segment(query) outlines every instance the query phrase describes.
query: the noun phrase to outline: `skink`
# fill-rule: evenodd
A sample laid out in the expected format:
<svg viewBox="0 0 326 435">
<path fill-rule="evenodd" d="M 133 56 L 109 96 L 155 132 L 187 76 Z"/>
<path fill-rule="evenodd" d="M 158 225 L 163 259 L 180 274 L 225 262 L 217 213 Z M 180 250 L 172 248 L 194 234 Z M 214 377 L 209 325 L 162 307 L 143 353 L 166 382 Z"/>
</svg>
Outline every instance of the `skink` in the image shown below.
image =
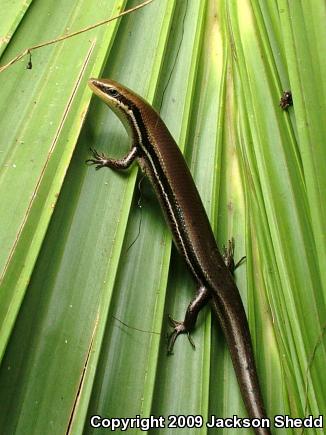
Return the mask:
<svg viewBox="0 0 326 435">
<path fill-rule="evenodd" d="M 232 275 L 232 267 L 226 263 L 217 246 L 211 226 L 193 179 L 182 154 L 169 131 L 156 111 L 142 98 L 129 89 L 112 80 L 104 79 L 89 79 L 89 86 L 118 116 L 128 132 L 132 142 L 131 150 L 121 159 L 112 159 L 93 150 L 93 158 L 88 159 L 87 163 L 96 165 L 97 170 L 105 166 L 114 169 L 127 169 L 136 160 L 153 185 L 178 250 L 185 260 L 198 286 L 196 297 L 189 305 L 183 322 L 174 322 L 174 330 L 171 336 L 169 345 L 171 349 L 177 336 L 181 333 L 189 333 L 194 326 L 200 309 L 209 301 L 219 321 L 229 348 L 242 395 L 249 417 L 262 419 L 266 417 L 256 369 L 248 323 L 240 295 Z M 272 433 L 268 428 L 255 428 L 256 434 L 265 435 Z"/>
</svg>

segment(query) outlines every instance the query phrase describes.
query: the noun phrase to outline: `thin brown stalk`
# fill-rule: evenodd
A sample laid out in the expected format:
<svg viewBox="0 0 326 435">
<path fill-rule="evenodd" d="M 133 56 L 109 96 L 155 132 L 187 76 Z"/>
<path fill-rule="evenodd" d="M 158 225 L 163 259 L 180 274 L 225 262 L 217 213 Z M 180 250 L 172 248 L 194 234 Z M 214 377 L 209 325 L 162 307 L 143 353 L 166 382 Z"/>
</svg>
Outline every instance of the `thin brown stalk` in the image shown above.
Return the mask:
<svg viewBox="0 0 326 435">
<path fill-rule="evenodd" d="M 142 3 L 119 14 L 111 18 L 100 21 L 94 24 L 81 29 L 77 31 L 62 35 L 54 39 L 43 42 L 27 48 L 13 58 L 6 64 L 0 67 L 0 73 L 2 72 L 18 61 L 25 56 L 29 54 L 34 50 L 50 45 L 54 44 L 63 40 L 65 40 L 103 25 L 115 20 L 123 16 L 133 12 L 147 5 L 154 0 L 147 0 Z"/>
</svg>

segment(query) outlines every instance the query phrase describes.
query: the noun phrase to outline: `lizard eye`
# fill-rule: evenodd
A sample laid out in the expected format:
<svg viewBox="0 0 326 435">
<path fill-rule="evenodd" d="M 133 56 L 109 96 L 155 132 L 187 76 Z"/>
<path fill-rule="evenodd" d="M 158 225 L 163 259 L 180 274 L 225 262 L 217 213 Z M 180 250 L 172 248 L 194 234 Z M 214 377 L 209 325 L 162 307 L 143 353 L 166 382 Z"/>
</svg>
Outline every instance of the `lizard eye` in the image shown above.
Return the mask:
<svg viewBox="0 0 326 435">
<path fill-rule="evenodd" d="M 117 97 L 119 95 L 118 91 L 113 88 L 109 88 L 108 90 L 107 88 L 107 92 L 109 96 L 113 97 Z"/>
</svg>

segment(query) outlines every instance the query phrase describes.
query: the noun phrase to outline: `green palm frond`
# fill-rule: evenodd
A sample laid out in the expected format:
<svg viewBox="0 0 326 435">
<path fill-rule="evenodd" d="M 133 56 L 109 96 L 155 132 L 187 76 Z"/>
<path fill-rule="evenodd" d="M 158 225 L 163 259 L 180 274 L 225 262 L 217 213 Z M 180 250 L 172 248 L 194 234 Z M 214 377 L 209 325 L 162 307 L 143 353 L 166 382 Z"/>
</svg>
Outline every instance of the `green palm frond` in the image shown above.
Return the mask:
<svg viewBox="0 0 326 435">
<path fill-rule="evenodd" d="M 163 415 L 184 415 L 221 416 L 246 415 L 226 344 L 207 308 L 201 313 L 193 336 L 197 351 L 193 350 L 184 336 L 178 340 L 173 356 L 166 357 L 167 313 L 180 320 L 195 290 L 193 281 L 174 248 L 156 200 L 146 180 L 139 182 L 136 166 L 124 175 L 107 169 L 97 172 L 84 164 L 91 146 L 114 157 L 124 155 L 130 145 L 125 131 L 114 115 L 98 99 L 92 99 L 86 84 L 89 77 L 108 77 L 123 83 L 150 101 L 159 111 L 185 155 L 203 199 L 220 247 L 234 236 L 237 259 L 246 254 L 246 262 L 236 271 L 236 279 L 247 311 L 253 339 L 259 375 L 269 417 L 287 414 L 296 417 L 325 414 L 325 276 L 325 228 L 326 158 L 323 140 L 326 136 L 324 117 L 326 96 L 325 29 L 326 8 L 323 0 L 260 0 L 230 1 L 154 0 L 147 6 L 108 24 L 32 52 L 32 69 L 25 69 L 29 58 L 25 57 L 1 72 L 0 212 L 0 348 L 2 363 L 0 370 L 0 431 L 7 433 L 92 433 L 89 416 L 124 417 Z M 30 46 L 79 29 L 135 6 L 141 1 L 86 2 L 34 2 L 12 5 L 0 27 L 1 66 Z M 283 112 L 278 103 L 283 91 L 292 90 L 294 106 Z M 277 429 L 277 433 L 295 433 L 290 429 Z M 205 425 L 192 431 L 206 434 Z M 305 434 L 317 433 L 317 429 L 305 429 Z M 177 430 L 188 434 L 189 427 Z M 235 433 L 249 433 L 246 428 Z"/>
</svg>

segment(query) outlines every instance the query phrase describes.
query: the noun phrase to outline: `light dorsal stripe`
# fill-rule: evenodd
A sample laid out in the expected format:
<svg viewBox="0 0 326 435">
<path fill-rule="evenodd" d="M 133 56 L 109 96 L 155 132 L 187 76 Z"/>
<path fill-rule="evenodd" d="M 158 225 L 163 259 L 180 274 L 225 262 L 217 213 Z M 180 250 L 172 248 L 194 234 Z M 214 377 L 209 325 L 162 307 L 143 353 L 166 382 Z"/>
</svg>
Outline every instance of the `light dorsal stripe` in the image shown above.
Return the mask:
<svg viewBox="0 0 326 435">
<path fill-rule="evenodd" d="M 170 216 L 174 224 L 175 234 L 179 245 L 186 260 L 192 271 L 192 272 L 198 281 L 201 282 L 202 278 L 198 276 L 195 266 L 191 260 L 189 253 L 182 234 L 180 221 L 179 221 L 174 209 L 173 205 L 170 200 L 169 196 L 159 174 L 156 166 L 151 155 L 151 152 L 155 153 L 155 146 L 152 145 L 151 151 L 146 147 L 137 120 L 132 110 L 128 108 L 121 102 L 121 106 L 129 115 L 138 137 L 138 141 L 139 145 L 146 156 L 151 168 L 152 172 L 159 187 L 161 192 L 162 197 L 167 208 Z M 161 171 L 164 173 L 162 166 L 160 166 Z M 156 155 L 158 162 L 160 158 Z M 143 129 L 146 131 L 144 124 L 143 125 Z M 147 135 L 147 139 L 149 142 L 148 135 Z"/>
</svg>

